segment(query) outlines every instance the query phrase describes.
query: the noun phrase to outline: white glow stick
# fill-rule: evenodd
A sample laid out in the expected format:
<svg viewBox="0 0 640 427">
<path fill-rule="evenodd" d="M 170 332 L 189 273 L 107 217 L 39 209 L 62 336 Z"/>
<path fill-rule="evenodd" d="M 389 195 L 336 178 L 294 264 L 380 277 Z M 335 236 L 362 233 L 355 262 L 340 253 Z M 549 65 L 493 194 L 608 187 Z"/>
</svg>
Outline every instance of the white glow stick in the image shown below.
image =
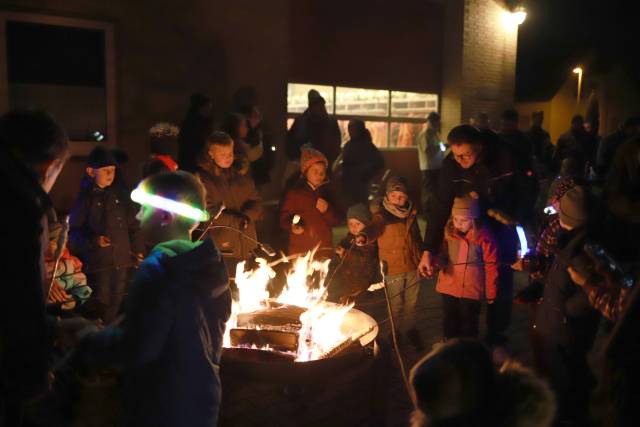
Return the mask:
<svg viewBox="0 0 640 427">
<path fill-rule="evenodd" d="M 516 228 L 517 233 L 520 243 L 520 256 L 523 257 L 527 254 L 529 250 L 525 233 L 523 228 L 521 225 L 517 225 Z"/>
</svg>

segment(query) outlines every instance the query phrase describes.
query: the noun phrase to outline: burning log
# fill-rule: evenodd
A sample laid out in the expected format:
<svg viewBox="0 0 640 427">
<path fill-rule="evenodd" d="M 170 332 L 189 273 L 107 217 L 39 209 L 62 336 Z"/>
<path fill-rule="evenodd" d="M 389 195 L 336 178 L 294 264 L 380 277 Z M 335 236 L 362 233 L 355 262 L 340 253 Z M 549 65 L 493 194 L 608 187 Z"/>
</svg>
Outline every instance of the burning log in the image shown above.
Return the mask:
<svg viewBox="0 0 640 427">
<path fill-rule="evenodd" d="M 231 345 L 235 347 L 244 347 L 269 348 L 275 351 L 296 353 L 298 348 L 298 333 L 289 331 L 277 330 L 236 329 L 231 329 L 230 333 Z"/>
<path fill-rule="evenodd" d="M 273 307 L 246 313 L 239 313 L 237 319 L 237 326 L 240 328 L 253 329 L 257 328 L 261 329 L 295 331 L 299 331 L 301 327 L 300 315 L 308 309 L 290 305 L 280 305 Z"/>
<path fill-rule="evenodd" d="M 345 352 L 354 347 L 361 347 L 360 339 L 375 330 L 378 325 L 374 325 L 360 333 L 349 337 L 345 340 L 330 350 L 320 356 L 319 359 L 325 359 L 334 357 L 339 354 Z"/>
</svg>

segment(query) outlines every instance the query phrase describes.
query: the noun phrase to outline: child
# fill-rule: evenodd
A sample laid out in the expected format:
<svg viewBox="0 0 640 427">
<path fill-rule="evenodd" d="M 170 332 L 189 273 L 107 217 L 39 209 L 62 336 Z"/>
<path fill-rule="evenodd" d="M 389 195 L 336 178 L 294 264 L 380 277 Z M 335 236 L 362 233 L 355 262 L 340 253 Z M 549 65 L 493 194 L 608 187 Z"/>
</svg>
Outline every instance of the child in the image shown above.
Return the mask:
<svg viewBox="0 0 640 427">
<path fill-rule="evenodd" d="M 104 322 L 109 322 L 115 318 L 125 292 L 128 272 L 135 262 L 142 260 L 144 248 L 139 236 L 139 228 L 135 218 L 135 208 L 130 202 L 123 184 L 120 180 L 117 164 L 112 152 L 99 145 L 89 155 L 79 194 L 70 213 L 69 249 L 80 257 L 85 265 L 85 271 L 94 291 L 94 297 L 103 304 L 105 311 Z"/>
<path fill-rule="evenodd" d="M 328 182 L 326 178 L 328 163 L 327 158 L 319 151 L 312 148 L 303 148 L 301 152 L 300 169 L 301 174 L 300 179 L 291 186 L 284 196 L 280 211 L 280 226 L 289 233 L 288 254 L 306 253 L 319 245 L 321 249 L 319 253 L 330 257 L 327 248 L 333 248 L 332 235 L 332 227 L 339 223 L 339 217 L 329 192 Z"/>
<path fill-rule="evenodd" d="M 250 165 L 257 160 L 263 155 L 263 146 L 261 140 L 258 145 L 253 146 L 246 142 L 249 135 L 249 127 L 247 119 L 244 115 L 236 113 L 228 113 L 220 128 L 234 140 L 234 154 L 236 162 L 239 166 L 240 173 L 247 174 L 249 171 Z"/>
<path fill-rule="evenodd" d="M 92 292 L 91 288 L 87 284 L 87 277 L 82 271 L 82 262 L 76 257 L 71 255 L 66 245 L 61 249 L 61 253 L 57 268 L 54 272 L 56 265 L 56 255 L 58 252 L 58 244 L 63 227 L 59 224 L 49 224 L 49 245 L 48 250 L 45 254 L 45 266 L 49 285 L 52 277 L 55 277 L 48 296 L 48 303 L 61 303 L 62 310 L 71 310 L 84 303 L 90 296 Z M 63 298 L 55 298 L 60 295 Z"/>
<path fill-rule="evenodd" d="M 367 205 L 357 204 L 348 208 L 347 217 L 348 234 L 339 244 L 336 249 L 337 256 L 332 260 L 327 277 L 328 285 L 329 300 L 346 303 L 353 300 L 369 288 L 371 284 L 378 283 L 382 281 L 378 256 L 378 249 L 375 242 L 362 246 L 355 245 L 355 238 L 360 233 L 371 223 L 372 215 Z"/>
<path fill-rule="evenodd" d="M 257 245 L 252 239 L 257 239 L 256 222 L 262 217 L 262 205 L 253 181 L 250 177 L 239 172 L 234 166 L 234 142 L 225 132 L 214 132 L 209 138 L 204 150 L 200 155 L 197 175 L 204 186 L 207 194 L 207 209 L 211 215 L 211 227 L 221 226 L 230 227 L 235 230 L 222 228 L 209 228 L 209 234 L 226 258 L 229 265 L 233 272 L 237 261 L 248 259 Z M 213 217 L 224 207 L 217 219 Z M 244 237 L 238 230 L 248 235 L 250 239 Z"/>
<path fill-rule="evenodd" d="M 174 159 L 173 155 L 177 150 L 177 140 L 180 130 L 175 124 L 169 123 L 158 123 L 149 129 L 150 147 L 150 159 L 143 165 L 143 177 L 147 177 L 153 174 L 161 172 L 171 172 L 178 170 L 178 165 Z"/>
<path fill-rule="evenodd" d="M 390 298 L 392 311 L 398 332 L 407 336 L 413 346 L 420 351 L 423 347 L 421 338 L 415 327 L 414 312 L 418 296 L 419 286 L 419 279 L 417 273 L 417 267 L 420 260 L 420 248 L 422 241 L 416 218 L 417 210 L 409 199 L 406 182 L 403 178 L 392 176 L 387 180 L 385 191 L 386 194 L 377 213 L 373 217 L 372 224 L 364 230 L 358 238 L 358 244 L 377 241 L 379 258 L 386 266 L 385 284 Z"/>
<path fill-rule="evenodd" d="M 220 253 L 210 239 L 200 242 L 192 242 L 191 235 L 199 221 L 206 218 L 204 188 L 192 174 L 179 171 L 154 175 L 144 180 L 131 195 L 132 199 L 142 205 L 137 216 L 144 241 L 153 248 L 133 277 L 131 290 L 127 297 L 123 329 L 112 327 L 100 332 L 87 340 L 86 348 L 98 345 L 114 350 L 121 349 L 125 369 L 124 392 L 124 426 L 216 426 L 221 395 L 219 368 L 224 329 L 231 312 L 231 300 L 227 272 Z M 171 204 L 178 205 L 181 209 L 175 209 Z"/>
<path fill-rule="evenodd" d="M 444 339 L 457 337 L 477 337 L 480 311 L 480 300 L 485 297 L 490 305 L 495 300 L 496 296 L 498 270 L 496 245 L 492 236 L 478 221 L 480 209 L 478 200 L 469 196 L 454 199 L 451 216 L 445 227 L 445 237 L 442 251 L 443 267 L 438 276 L 436 291 L 442 294 L 444 315 L 443 323 Z"/>
</svg>

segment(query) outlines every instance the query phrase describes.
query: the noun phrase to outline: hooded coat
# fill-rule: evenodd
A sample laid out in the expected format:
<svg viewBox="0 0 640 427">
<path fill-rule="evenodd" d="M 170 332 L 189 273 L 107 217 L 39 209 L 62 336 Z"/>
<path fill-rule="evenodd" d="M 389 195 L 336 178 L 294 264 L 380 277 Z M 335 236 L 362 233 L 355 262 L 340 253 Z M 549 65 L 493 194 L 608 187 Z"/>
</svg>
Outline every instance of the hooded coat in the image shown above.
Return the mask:
<svg viewBox="0 0 640 427">
<path fill-rule="evenodd" d="M 185 240 L 168 241 L 155 246 L 136 273 L 126 304 L 126 317 L 122 345 L 125 368 L 125 425 L 140 427 L 180 427 L 209 427 L 216 426 L 221 396 L 219 368 L 225 325 L 231 313 L 231 296 L 228 284 L 228 275 L 220 253 L 211 240 L 195 243 Z"/>
</svg>

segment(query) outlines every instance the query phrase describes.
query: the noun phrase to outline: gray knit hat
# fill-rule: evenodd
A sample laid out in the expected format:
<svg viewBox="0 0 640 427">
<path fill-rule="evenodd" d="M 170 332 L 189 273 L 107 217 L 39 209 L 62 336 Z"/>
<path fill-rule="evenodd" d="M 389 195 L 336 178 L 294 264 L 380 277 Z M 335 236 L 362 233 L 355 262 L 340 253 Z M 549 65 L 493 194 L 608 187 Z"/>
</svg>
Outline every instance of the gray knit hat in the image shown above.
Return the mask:
<svg viewBox="0 0 640 427">
<path fill-rule="evenodd" d="M 408 188 L 406 180 L 404 178 L 397 176 L 390 176 L 387 180 L 385 190 L 385 194 L 387 195 L 393 191 L 398 191 L 408 195 Z"/>
<path fill-rule="evenodd" d="M 355 219 L 361 222 L 362 224 L 367 225 L 371 222 L 372 216 L 368 206 L 364 204 L 360 203 L 349 207 L 347 214 L 347 219 Z"/>
<path fill-rule="evenodd" d="M 579 227 L 587 223 L 586 197 L 584 187 L 576 186 L 567 192 L 560 200 L 559 212 L 560 220 L 565 224 L 575 228 Z"/>
</svg>

